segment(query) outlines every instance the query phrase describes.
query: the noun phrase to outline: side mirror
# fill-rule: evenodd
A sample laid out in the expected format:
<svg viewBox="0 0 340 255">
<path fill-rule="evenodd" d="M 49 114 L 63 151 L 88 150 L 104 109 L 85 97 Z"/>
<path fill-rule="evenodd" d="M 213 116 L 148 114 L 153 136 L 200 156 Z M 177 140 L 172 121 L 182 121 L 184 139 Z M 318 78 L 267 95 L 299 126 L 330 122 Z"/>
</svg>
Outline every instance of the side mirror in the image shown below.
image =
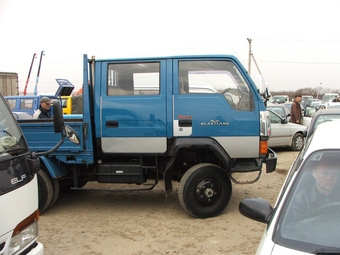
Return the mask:
<svg viewBox="0 0 340 255">
<path fill-rule="evenodd" d="M 54 117 L 53 115 L 54 123 L 54 132 L 56 133 L 61 133 L 64 125 L 64 121 L 62 113 L 62 109 L 59 101 L 55 100 L 53 100 L 53 111 Z"/>
<path fill-rule="evenodd" d="M 247 199 L 243 199 L 239 205 L 239 212 L 244 216 L 253 220 L 263 223 L 268 223 L 269 218 L 273 211 L 273 209 L 271 205 L 265 200 L 261 198 L 245 198 Z"/>
</svg>

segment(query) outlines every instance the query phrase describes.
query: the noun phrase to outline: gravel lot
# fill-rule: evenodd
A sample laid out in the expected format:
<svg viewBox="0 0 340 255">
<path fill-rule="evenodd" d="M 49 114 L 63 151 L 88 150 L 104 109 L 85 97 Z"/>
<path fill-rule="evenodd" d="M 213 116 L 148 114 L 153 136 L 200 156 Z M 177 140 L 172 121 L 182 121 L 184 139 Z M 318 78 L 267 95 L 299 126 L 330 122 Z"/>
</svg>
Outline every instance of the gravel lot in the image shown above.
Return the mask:
<svg viewBox="0 0 340 255">
<path fill-rule="evenodd" d="M 217 217 L 206 219 L 196 219 L 187 215 L 181 207 L 177 197 L 177 184 L 174 184 L 174 190 L 165 202 L 162 182 L 150 191 L 121 192 L 117 191 L 94 191 L 84 190 L 61 194 L 55 205 L 42 214 L 39 221 L 39 241 L 45 245 L 45 254 L 49 255 L 60 254 L 104 255 L 111 254 L 127 255 L 158 254 L 213 254 L 228 254 L 232 255 L 249 254 L 254 254 L 266 225 L 247 219 L 238 212 L 238 204 L 245 197 L 262 197 L 274 204 L 285 177 L 298 152 L 277 150 L 278 158 L 278 163 L 276 171 L 270 174 L 263 174 L 257 183 L 245 185 L 233 185 L 233 193 L 229 204 L 224 212 Z M 84 187 L 103 187 L 95 183 L 89 183 Z"/>
</svg>

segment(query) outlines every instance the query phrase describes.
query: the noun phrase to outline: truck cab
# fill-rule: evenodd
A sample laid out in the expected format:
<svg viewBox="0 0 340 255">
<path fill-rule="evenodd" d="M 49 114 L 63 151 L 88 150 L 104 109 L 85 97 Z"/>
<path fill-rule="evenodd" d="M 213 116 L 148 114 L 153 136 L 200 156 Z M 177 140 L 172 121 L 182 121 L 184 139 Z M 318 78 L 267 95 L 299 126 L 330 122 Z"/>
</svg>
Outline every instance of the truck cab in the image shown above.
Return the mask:
<svg viewBox="0 0 340 255">
<path fill-rule="evenodd" d="M 1 94 L 0 95 L 0 209 L 0 254 L 27 254 L 42 255 L 44 251 L 43 245 L 37 241 L 38 235 L 38 220 L 39 216 L 38 203 L 38 192 L 37 177 L 36 173 L 40 166 L 39 159 L 32 157 L 25 139 L 18 125 Z"/>
</svg>

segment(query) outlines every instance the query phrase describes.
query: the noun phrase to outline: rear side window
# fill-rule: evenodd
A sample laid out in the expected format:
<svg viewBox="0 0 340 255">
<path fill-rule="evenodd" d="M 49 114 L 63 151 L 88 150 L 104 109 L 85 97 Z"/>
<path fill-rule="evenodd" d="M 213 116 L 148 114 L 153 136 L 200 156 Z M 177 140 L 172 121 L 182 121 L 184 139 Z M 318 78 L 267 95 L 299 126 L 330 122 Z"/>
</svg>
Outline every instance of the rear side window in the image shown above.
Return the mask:
<svg viewBox="0 0 340 255">
<path fill-rule="evenodd" d="M 20 110 L 24 110 L 31 109 L 32 111 L 33 107 L 33 99 L 31 98 L 29 99 L 20 99 Z"/>
<path fill-rule="evenodd" d="M 108 74 L 107 95 L 112 96 L 116 96 L 133 95 L 137 96 L 150 95 L 156 95 L 160 94 L 160 74 L 159 76 L 160 65 L 158 62 L 154 62 L 150 63 L 141 62 L 139 63 L 128 63 L 110 64 L 108 70 Z"/>
</svg>

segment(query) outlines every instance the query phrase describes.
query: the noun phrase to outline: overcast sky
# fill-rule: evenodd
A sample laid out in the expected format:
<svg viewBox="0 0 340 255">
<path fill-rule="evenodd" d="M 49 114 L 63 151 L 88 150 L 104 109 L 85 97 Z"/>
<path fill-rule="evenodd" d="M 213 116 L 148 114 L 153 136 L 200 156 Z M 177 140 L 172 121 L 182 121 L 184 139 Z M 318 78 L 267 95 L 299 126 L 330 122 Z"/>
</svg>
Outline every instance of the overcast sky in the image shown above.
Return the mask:
<svg viewBox="0 0 340 255">
<path fill-rule="evenodd" d="M 248 70 L 249 37 L 252 39 L 252 51 L 264 79 L 271 91 L 292 90 L 309 87 L 314 88 L 321 86 L 325 88 L 340 89 L 340 34 L 339 30 L 340 18 L 340 1 L 336 0 L 317 1 L 313 0 L 250 0 L 246 1 L 214 0 L 205 1 L 177 0 L 168 1 L 128 0 L 85 0 L 81 1 L 65 0 L 52 1 L 48 0 L 0 0 L 0 72 L 17 72 L 19 76 L 19 88 L 23 92 L 33 54 L 37 53 L 27 91 L 34 92 L 41 50 L 45 51 L 42 61 L 38 86 L 38 93 L 54 91 L 58 88 L 55 78 L 66 78 L 78 88 L 82 87 L 82 58 L 84 53 L 97 58 L 114 58 L 144 56 L 159 56 L 201 54 L 235 54 Z M 252 78 L 257 82 L 257 69 L 253 61 L 251 65 Z"/>
</svg>

